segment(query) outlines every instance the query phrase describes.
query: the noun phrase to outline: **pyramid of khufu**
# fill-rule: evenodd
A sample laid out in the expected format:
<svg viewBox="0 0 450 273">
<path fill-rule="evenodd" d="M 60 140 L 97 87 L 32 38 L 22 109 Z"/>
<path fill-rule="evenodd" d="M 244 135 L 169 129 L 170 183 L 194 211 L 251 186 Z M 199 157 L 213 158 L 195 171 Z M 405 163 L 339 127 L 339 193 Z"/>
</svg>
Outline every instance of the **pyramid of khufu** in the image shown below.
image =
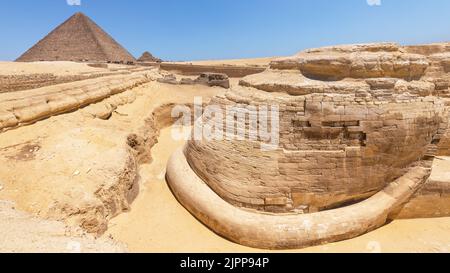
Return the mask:
<svg viewBox="0 0 450 273">
<path fill-rule="evenodd" d="M 136 60 L 131 54 L 93 21 L 82 13 L 76 13 L 64 23 L 59 26 L 15 61 L 22 62 L 47 61 L 65 61 L 88 62 L 134 63 Z"/>
<path fill-rule="evenodd" d="M 162 61 L 162 60 L 153 56 L 150 52 L 147 51 L 142 54 L 142 56 L 137 60 L 140 62 L 154 62 L 161 63 Z"/>
</svg>

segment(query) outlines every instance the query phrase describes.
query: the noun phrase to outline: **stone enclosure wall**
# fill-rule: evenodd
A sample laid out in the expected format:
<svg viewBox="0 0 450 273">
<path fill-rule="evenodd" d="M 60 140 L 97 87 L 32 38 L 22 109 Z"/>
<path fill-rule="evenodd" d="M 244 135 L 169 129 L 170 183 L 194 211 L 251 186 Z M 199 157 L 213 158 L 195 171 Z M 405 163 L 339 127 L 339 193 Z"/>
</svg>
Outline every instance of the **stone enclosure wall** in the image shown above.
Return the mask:
<svg viewBox="0 0 450 273">
<path fill-rule="evenodd" d="M 109 62 L 132 63 L 136 62 L 135 58 L 124 48 L 119 44 L 109 35 L 90 19 L 82 13 L 77 13 L 65 22 L 54 30 L 16 60 L 22 62 L 47 61 L 88 61 Z"/>
<path fill-rule="evenodd" d="M 150 72 L 137 72 L 126 75 L 121 75 L 109 76 L 45 87 L 37 89 L 5 93 L 0 94 L 0 130 L 12 128 L 25 124 L 30 123 L 58 114 L 69 112 L 102 100 L 112 95 L 117 94 L 147 82 L 151 80 Z"/>
</svg>

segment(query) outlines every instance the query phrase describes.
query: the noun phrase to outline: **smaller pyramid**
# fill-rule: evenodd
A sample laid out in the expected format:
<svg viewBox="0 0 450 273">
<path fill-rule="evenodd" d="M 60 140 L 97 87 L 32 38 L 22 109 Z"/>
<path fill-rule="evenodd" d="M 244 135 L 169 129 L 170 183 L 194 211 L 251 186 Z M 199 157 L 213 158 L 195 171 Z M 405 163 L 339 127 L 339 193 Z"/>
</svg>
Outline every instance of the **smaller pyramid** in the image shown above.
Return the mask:
<svg viewBox="0 0 450 273">
<path fill-rule="evenodd" d="M 162 60 L 153 56 L 150 52 L 147 51 L 142 54 L 142 55 L 138 60 L 138 62 L 154 62 L 161 63 L 162 61 Z"/>
<path fill-rule="evenodd" d="M 108 34 L 88 17 L 82 13 L 76 13 L 65 22 L 59 26 L 15 61 L 21 62 L 50 61 L 103 62 L 126 63 L 133 63 L 136 61 L 134 57 Z"/>
</svg>

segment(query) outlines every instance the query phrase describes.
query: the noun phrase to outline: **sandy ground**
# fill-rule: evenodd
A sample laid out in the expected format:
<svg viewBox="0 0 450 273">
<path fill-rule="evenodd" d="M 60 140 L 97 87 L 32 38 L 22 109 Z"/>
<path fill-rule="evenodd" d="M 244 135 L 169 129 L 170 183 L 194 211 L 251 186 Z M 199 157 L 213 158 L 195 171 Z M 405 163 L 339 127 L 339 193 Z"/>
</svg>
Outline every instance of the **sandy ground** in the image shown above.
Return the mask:
<svg viewBox="0 0 450 273">
<path fill-rule="evenodd" d="M 126 244 L 130 252 L 197 252 L 201 253 L 220 252 L 228 253 L 239 252 L 265 252 L 261 250 L 244 247 L 233 243 L 217 235 L 199 222 L 177 202 L 167 185 L 164 178 L 166 162 L 174 150 L 184 145 L 184 141 L 174 141 L 171 137 L 171 129 L 167 128 L 162 131 L 159 142 L 154 148 L 152 154 L 156 160 L 151 164 L 142 166 L 140 172 L 144 185 L 139 196 L 132 206 L 131 212 L 122 215 L 112 220 L 107 236 L 111 235 L 115 239 Z M 450 218 L 403 220 L 393 222 L 386 226 L 368 234 L 352 240 L 290 252 L 316 252 L 320 253 L 337 252 L 450 252 Z"/>
<path fill-rule="evenodd" d="M 171 137 L 171 128 L 162 130 L 159 142 L 152 151 L 154 163 L 141 166 L 140 173 L 143 185 L 140 194 L 134 203 L 130 212 L 120 215 L 111 221 L 110 228 L 102 239 L 107 245 L 87 239 L 87 251 L 101 251 L 105 247 L 111 251 L 117 250 L 116 245 L 108 243 L 109 235 L 126 244 L 131 252 L 258 252 L 262 250 L 248 248 L 235 244 L 217 235 L 200 223 L 179 204 L 170 191 L 164 179 L 166 162 L 172 153 L 178 148 L 184 145 L 184 141 L 174 141 Z M 131 127 L 150 111 L 159 105 L 166 103 L 192 101 L 192 96 L 197 95 L 210 96 L 220 90 L 199 86 L 192 87 L 164 85 L 153 83 L 137 90 L 141 97 L 134 103 L 120 107 L 117 112 L 109 122 L 88 118 L 80 111 L 51 118 L 32 125 L 6 132 L 0 138 L 5 146 L 9 142 L 20 142 L 35 138 L 44 138 L 61 131 L 89 125 L 94 127 L 119 128 L 125 130 L 127 125 Z M 33 202 L 25 199 L 28 195 L 24 193 L 24 186 L 14 182 L 20 174 L 7 173 L 0 181 L 0 200 L 9 200 L 17 203 L 16 209 L 0 204 L 0 252 L 47 251 L 55 251 L 60 252 L 76 250 L 78 244 L 71 242 L 73 237 L 67 236 L 65 226 L 58 222 L 46 221 L 17 211 L 17 209 L 33 211 L 28 205 Z M 450 218 L 396 221 L 378 230 L 355 239 L 343 242 L 293 252 L 450 252 Z M 69 62 L 44 62 L 19 64 L 8 62 L 0 62 L 0 74 L 54 73 L 60 75 L 101 71 L 105 70 Z M 199 64 L 255 65 L 266 65 L 273 58 L 262 59 L 192 62 Z M 238 79 L 232 79 L 232 84 L 237 84 Z M 74 236 L 77 241 L 86 239 Z M 28 186 L 31 195 L 33 186 Z"/>
<path fill-rule="evenodd" d="M 43 220 L 22 212 L 16 211 L 13 204 L 9 202 L 0 201 L 0 253 L 43 253 L 94 253 L 103 252 L 107 253 L 114 252 L 120 253 L 126 251 L 125 247 L 109 238 L 95 239 L 93 236 L 85 234 L 80 230 L 66 227 L 62 222 Z"/>
<path fill-rule="evenodd" d="M 221 60 L 208 60 L 198 61 L 176 62 L 172 62 L 175 63 L 187 64 L 202 65 L 224 65 L 245 66 L 268 66 L 272 60 L 273 60 L 279 57 L 269 57 L 267 58 L 263 58 L 243 59 Z"/>
<path fill-rule="evenodd" d="M 36 62 L 28 63 L 6 62 L 0 62 L 0 75 L 22 75 L 40 73 L 51 73 L 57 75 L 70 75 L 82 73 L 92 73 L 105 71 L 105 69 L 89 67 L 87 64 L 68 62 Z"/>
</svg>

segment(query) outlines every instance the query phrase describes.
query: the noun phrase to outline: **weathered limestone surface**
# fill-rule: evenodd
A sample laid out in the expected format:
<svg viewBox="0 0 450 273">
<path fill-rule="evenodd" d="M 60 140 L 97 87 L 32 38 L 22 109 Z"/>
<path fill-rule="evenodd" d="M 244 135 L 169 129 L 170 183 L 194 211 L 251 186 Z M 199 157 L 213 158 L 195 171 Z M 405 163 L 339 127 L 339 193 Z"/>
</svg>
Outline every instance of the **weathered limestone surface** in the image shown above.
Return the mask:
<svg viewBox="0 0 450 273">
<path fill-rule="evenodd" d="M 128 67 L 121 69 L 108 69 L 107 64 L 98 63 L 94 64 L 86 64 L 90 67 L 101 68 L 105 71 L 92 72 L 74 73 L 70 75 L 56 75 L 53 73 L 48 73 L 16 74 L 0 75 L 0 93 L 27 90 L 40 88 L 42 87 L 60 84 L 97 78 L 102 77 L 118 75 L 128 75 L 134 72 L 144 71 L 144 69 L 140 67 Z"/>
<path fill-rule="evenodd" d="M 262 73 L 245 77 L 239 84 L 243 87 L 235 88 L 223 96 L 214 98 L 212 104 L 223 106 L 236 105 L 245 113 L 254 115 L 255 107 L 273 104 L 278 104 L 280 112 L 280 148 L 272 152 L 262 151 L 258 148 L 262 141 L 243 140 L 239 141 L 190 141 L 185 153 L 192 168 L 215 191 L 227 201 L 238 206 L 268 211 L 312 211 L 323 210 L 364 199 L 379 191 L 396 178 L 404 174 L 406 167 L 428 154 L 432 142 L 438 142 L 438 138 L 447 128 L 446 102 L 435 96 L 435 84 L 430 81 L 406 77 L 400 72 L 394 77 L 375 77 L 374 71 L 364 70 L 346 75 L 354 77 L 338 81 L 323 81 L 310 79 L 295 70 L 270 70 Z M 409 54 L 394 44 L 375 44 L 325 48 L 306 51 L 292 58 L 275 61 L 272 65 L 285 68 L 284 64 L 298 61 L 299 55 L 306 60 L 324 54 L 330 59 L 339 57 L 344 59 L 361 58 L 354 62 L 383 71 L 391 66 L 388 56 L 397 55 L 396 60 L 410 58 Z M 318 62 L 318 71 L 326 71 L 330 66 L 330 62 Z M 371 59 L 364 59 L 369 55 L 382 62 L 373 67 Z M 428 64 L 427 58 L 421 55 L 416 57 L 424 64 Z M 404 69 L 411 70 L 416 65 L 406 62 Z M 420 75 L 425 75 L 426 65 L 421 70 Z M 241 130 L 250 131 L 248 125 Z"/>
<path fill-rule="evenodd" d="M 244 244 L 260 247 L 288 248 L 341 240 L 367 232 L 370 228 L 361 233 L 348 231 L 346 221 L 336 224 L 336 231 L 347 235 L 313 240 L 307 239 L 311 234 L 296 234 L 298 224 L 282 222 L 286 214 L 324 213 L 338 222 L 332 215 L 333 209 L 344 210 L 370 203 L 373 207 L 370 213 L 387 213 L 375 200 L 395 180 L 409 175 L 409 170 L 420 161 L 432 159 L 438 155 L 449 156 L 448 109 L 449 77 L 447 54 L 441 46 L 431 49 L 422 49 L 429 54 L 420 54 L 420 49 L 404 48 L 394 43 L 329 47 L 304 51 L 290 58 L 284 58 L 272 62 L 270 69 L 262 73 L 248 76 L 241 80 L 239 87 L 234 87 L 225 94 L 214 98 L 211 103 L 225 109 L 232 106 L 247 117 L 257 115 L 258 107 L 277 105 L 279 112 L 279 147 L 269 151 L 260 148 L 268 142 L 256 134 L 255 125 L 245 122 L 232 129 L 246 134 L 244 140 L 235 138 L 192 140 L 188 142 L 183 155 L 176 155 L 174 161 L 181 165 L 184 157 L 189 167 L 184 164 L 183 170 L 177 170 L 174 163 L 169 163 L 168 176 L 174 192 L 183 204 L 196 216 L 221 235 Z M 445 182 L 433 178 L 425 183 L 421 183 L 409 197 L 399 201 L 399 207 L 390 210 L 391 217 L 420 217 L 449 215 L 450 200 Z M 229 205 L 230 214 L 225 218 L 216 218 L 216 200 L 202 199 L 198 193 L 186 198 L 188 188 L 192 191 L 196 187 L 188 184 L 203 181 L 202 192 L 210 191 Z M 270 212 L 276 214 L 285 234 L 278 237 L 263 230 L 273 224 L 272 220 L 245 222 L 249 215 L 240 215 L 249 208 L 257 218 Z M 204 126 L 214 128 L 216 119 L 206 116 L 196 122 L 194 130 Z M 239 227 L 227 224 L 222 221 L 249 224 L 243 233 L 235 232 Z M 357 217 L 353 221 L 367 227 L 367 221 Z M 223 132 L 228 131 L 226 117 L 223 118 Z M 292 236 L 286 243 L 283 236 Z M 273 240 L 273 244 L 268 246 L 266 242 Z M 184 178 L 187 184 L 179 185 Z M 255 238 L 248 242 L 245 238 Z"/>
<path fill-rule="evenodd" d="M 428 56 L 439 53 L 450 52 L 450 44 L 448 43 L 437 43 L 433 44 L 418 45 L 410 46 L 405 46 L 404 49 L 407 52 L 415 54 L 419 54 L 423 55 Z"/>
<path fill-rule="evenodd" d="M 102 100 L 113 95 L 120 93 L 150 81 L 152 77 L 151 72 L 137 72 L 129 75 L 117 75 L 51 86 L 37 89 L 0 94 L 0 130 L 11 128 L 30 123 L 55 115 L 72 111 L 88 105 Z"/>
<path fill-rule="evenodd" d="M 211 87 L 216 86 L 222 87 L 227 89 L 230 88 L 230 84 L 229 79 L 227 75 L 222 73 L 202 73 L 194 82 L 198 84 L 203 84 Z"/>
<path fill-rule="evenodd" d="M 358 91 L 364 91 L 369 92 L 370 88 L 369 84 L 365 82 L 351 81 L 341 82 L 337 81 L 333 82 L 326 82 L 309 79 L 298 73 L 298 71 L 292 71 L 268 70 L 262 73 L 249 76 L 246 77 L 240 81 L 240 86 L 253 87 L 261 91 L 280 93 L 286 93 L 293 96 L 301 96 L 315 93 L 319 94 L 326 93 L 355 93 Z"/>
<path fill-rule="evenodd" d="M 162 60 L 153 56 L 150 52 L 147 51 L 142 54 L 142 55 L 138 60 L 138 62 L 152 62 L 161 63 L 162 61 Z"/>
</svg>

